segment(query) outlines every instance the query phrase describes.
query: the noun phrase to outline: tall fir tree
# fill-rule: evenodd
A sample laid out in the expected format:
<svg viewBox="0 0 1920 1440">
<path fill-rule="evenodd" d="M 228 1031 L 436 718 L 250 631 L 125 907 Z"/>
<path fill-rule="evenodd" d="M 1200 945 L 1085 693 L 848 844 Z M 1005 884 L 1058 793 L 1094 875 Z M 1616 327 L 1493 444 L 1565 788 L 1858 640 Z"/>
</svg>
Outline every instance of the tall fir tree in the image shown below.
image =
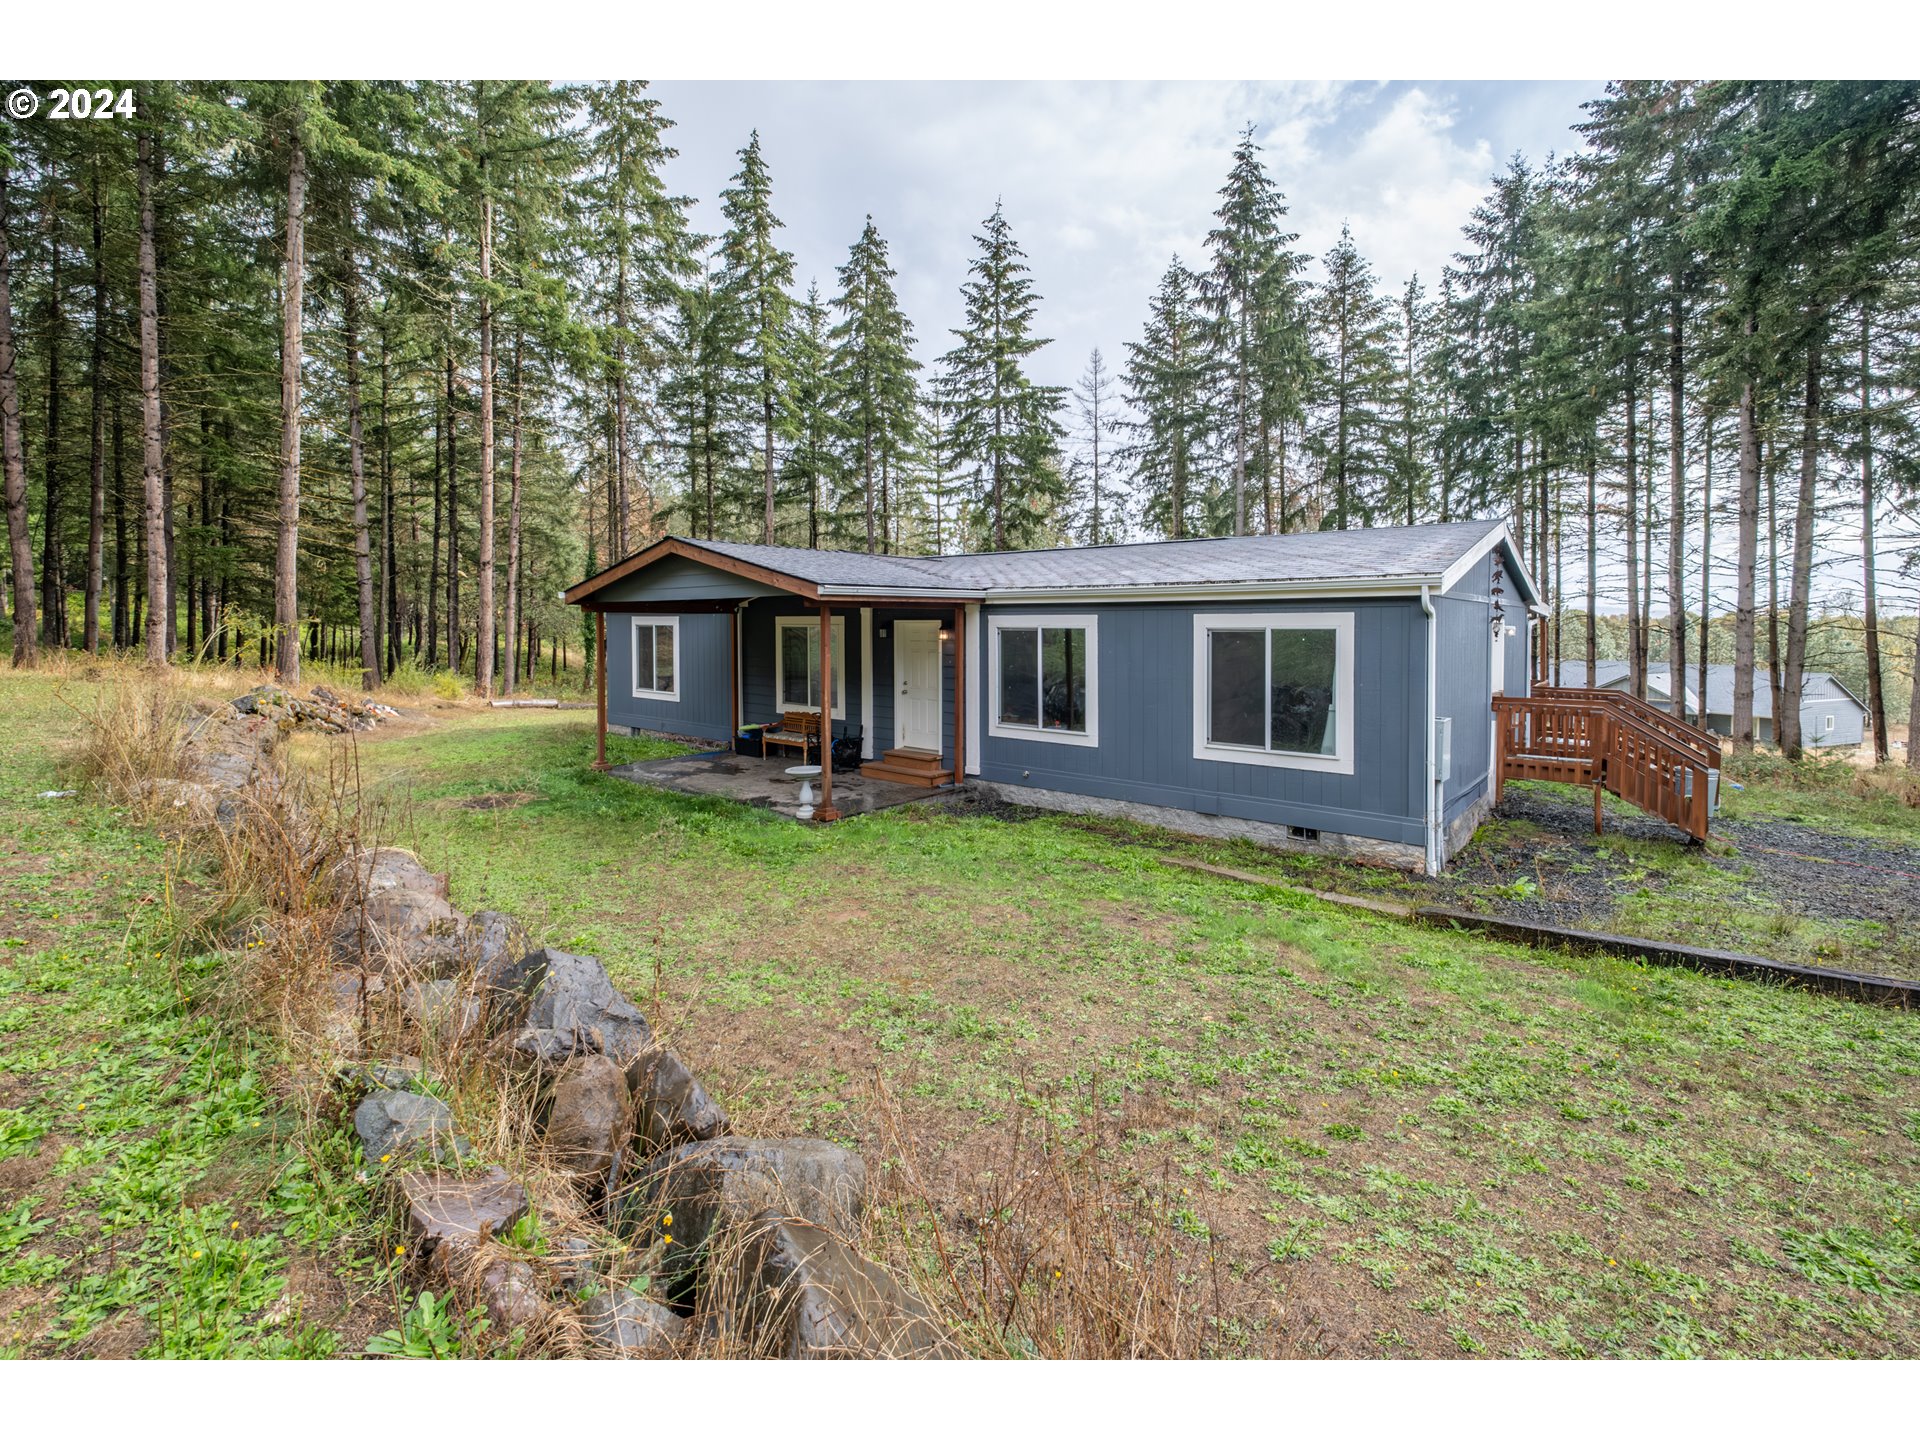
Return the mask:
<svg viewBox="0 0 1920 1440">
<path fill-rule="evenodd" d="M 1028 375 L 1024 362 L 1050 341 L 1033 333 L 1038 299 L 1024 257 L 998 203 L 975 239 L 979 250 L 961 287 L 966 323 L 952 332 L 959 343 L 943 357 L 941 389 L 948 416 L 947 453 L 955 467 L 971 474 L 973 523 L 994 550 L 1031 546 L 1050 531 L 1065 489 L 1058 450 L 1064 431 L 1056 416 L 1064 401 L 1060 388 L 1038 384 Z"/>
<path fill-rule="evenodd" d="M 771 178 L 761 148 L 758 130 L 738 153 L 741 168 L 721 197 L 721 209 L 728 226 L 719 244 L 724 266 L 720 282 L 744 318 L 743 363 L 748 371 L 748 388 L 759 417 L 762 494 L 762 543 L 775 542 L 776 508 L 776 432 L 786 374 L 787 334 L 792 307 L 789 289 L 794 279 L 794 256 L 778 246 L 775 235 L 783 224 L 773 212 Z"/>
<path fill-rule="evenodd" d="M 909 463 L 917 447 L 918 403 L 915 375 L 922 366 L 913 356 L 913 330 L 898 301 L 886 242 L 869 214 L 861 235 L 836 273 L 841 288 L 830 304 L 839 317 L 831 332 L 829 372 L 839 431 L 846 450 L 840 473 L 855 488 L 850 509 L 868 554 L 890 549 L 890 480 Z"/>
<path fill-rule="evenodd" d="M 1368 525 L 1387 499 L 1394 472 L 1390 425 L 1393 386 L 1392 325 L 1389 305 L 1378 292 L 1370 266 L 1354 244 L 1349 229 L 1344 225 L 1339 238 L 1324 259 L 1324 278 L 1315 289 L 1312 308 L 1324 379 L 1320 426 L 1315 442 L 1331 497 L 1330 524 L 1339 530 Z"/>
<path fill-rule="evenodd" d="M 1262 391 L 1270 386 L 1283 395 L 1299 377 L 1271 369 L 1271 363 L 1301 358 L 1297 347 L 1275 347 L 1269 342 L 1284 337 L 1293 279 L 1305 262 L 1290 249 L 1298 236 L 1282 229 L 1287 212 L 1285 198 L 1264 167 L 1251 124 L 1241 133 L 1207 240 L 1208 264 L 1200 279 L 1200 293 L 1211 315 L 1211 341 L 1225 391 L 1222 420 L 1226 430 L 1224 449 L 1231 462 L 1231 534 L 1246 534 L 1250 455 L 1259 433 Z"/>
<path fill-rule="evenodd" d="M 1129 468 L 1142 522 L 1150 532 L 1175 540 L 1206 532 L 1195 530 L 1204 480 L 1213 460 L 1209 449 L 1219 425 L 1219 363 L 1211 345 L 1208 321 L 1197 296 L 1198 278 L 1174 257 L 1151 300 L 1141 341 L 1127 343 L 1124 372 L 1125 398 L 1134 419 L 1121 422 L 1130 439 L 1117 458 Z"/>
</svg>

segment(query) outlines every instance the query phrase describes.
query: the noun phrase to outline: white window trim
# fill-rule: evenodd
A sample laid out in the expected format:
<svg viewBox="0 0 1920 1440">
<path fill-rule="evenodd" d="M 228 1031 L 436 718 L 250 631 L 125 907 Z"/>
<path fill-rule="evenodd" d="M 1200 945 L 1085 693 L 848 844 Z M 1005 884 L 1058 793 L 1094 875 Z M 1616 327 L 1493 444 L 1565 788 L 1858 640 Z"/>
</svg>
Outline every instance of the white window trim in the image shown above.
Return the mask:
<svg viewBox="0 0 1920 1440">
<path fill-rule="evenodd" d="M 819 705 L 789 705 L 784 700 L 784 650 L 781 633 L 790 629 L 819 631 L 818 616 L 775 616 L 775 689 L 776 707 L 782 711 L 801 711 L 817 713 Z M 833 669 L 834 701 L 832 718 L 846 720 L 846 643 L 844 615 L 834 615 L 831 620 L 832 638 L 838 641 L 842 663 Z"/>
<path fill-rule="evenodd" d="M 1836 727 L 1836 717 L 1832 714 L 1828 714 L 1824 716 L 1823 733 L 1831 733 L 1835 731 Z"/>
<path fill-rule="evenodd" d="M 630 630 L 630 686 L 633 698 L 679 703 L 678 683 L 682 669 L 679 616 L 661 615 L 634 615 Z M 636 633 L 643 626 L 650 628 L 669 628 L 672 632 L 674 682 L 672 688 L 667 690 L 641 688 L 638 682 L 638 658 L 639 644 Z"/>
<path fill-rule="evenodd" d="M 988 615 L 988 687 L 982 697 L 988 721 L 988 734 L 998 738 L 1039 741 L 1096 748 L 1099 743 L 1098 616 L 1090 613 L 1046 614 Z M 1003 722 L 999 717 L 1001 662 L 1001 633 L 1003 629 L 1037 629 L 1083 628 L 1086 632 L 1086 728 L 1085 733 Z"/>
<path fill-rule="evenodd" d="M 1355 772 L 1354 648 L 1355 620 L 1353 612 L 1300 612 L 1265 611 L 1237 613 L 1201 613 L 1194 616 L 1192 681 L 1194 759 L 1349 775 Z M 1208 737 L 1210 702 L 1210 631 L 1217 630 L 1274 629 L 1332 629 L 1336 635 L 1335 714 L 1335 752 L 1330 755 L 1312 755 L 1209 742 Z"/>
</svg>

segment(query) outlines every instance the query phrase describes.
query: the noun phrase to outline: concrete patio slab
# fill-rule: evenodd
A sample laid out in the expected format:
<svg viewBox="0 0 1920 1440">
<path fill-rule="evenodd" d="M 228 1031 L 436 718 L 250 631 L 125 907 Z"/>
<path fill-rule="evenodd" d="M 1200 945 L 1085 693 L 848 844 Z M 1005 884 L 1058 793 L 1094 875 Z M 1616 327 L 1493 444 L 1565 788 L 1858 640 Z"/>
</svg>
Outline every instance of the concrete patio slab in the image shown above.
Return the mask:
<svg viewBox="0 0 1920 1440">
<path fill-rule="evenodd" d="M 796 818 L 802 780 L 784 773 L 796 760 L 782 757 L 766 759 L 721 752 L 637 762 L 613 767 L 607 773 L 638 783 L 687 794 L 716 796 L 767 808 L 790 818 Z M 834 804 L 844 817 L 913 803 L 944 802 L 962 794 L 965 787 L 943 786 L 930 789 L 863 777 L 856 771 L 835 771 L 833 783 Z M 821 789 L 817 776 L 813 785 L 817 805 Z"/>
</svg>

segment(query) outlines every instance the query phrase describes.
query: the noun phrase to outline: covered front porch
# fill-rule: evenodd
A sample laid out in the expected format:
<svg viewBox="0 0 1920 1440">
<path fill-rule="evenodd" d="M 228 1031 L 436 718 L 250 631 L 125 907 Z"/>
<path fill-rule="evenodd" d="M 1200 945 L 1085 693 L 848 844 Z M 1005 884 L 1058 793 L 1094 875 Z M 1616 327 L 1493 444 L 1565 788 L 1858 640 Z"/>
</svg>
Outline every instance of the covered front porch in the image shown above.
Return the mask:
<svg viewBox="0 0 1920 1440">
<path fill-rule="evenodd" d="M 788 773 L 794 762 L 787 758 L 769 759 L 725 753 L 709 753 L 646 761 L 611 767 L 608 773 L 638 783 L 690 795 L 723 798 L 763 808 L 797 819 L 816 819 L 823 777 L 813 780 L 815 814 L 802 816 L 802 777 Z M 960 793 L 952 787 L 934 789 L 869 777 L 857 770 L 835 773 L 833 796 L 840 816 L 871 813 L 907 804 L 941 800 Z"/>
<path fill-rule="evenodd" d="M 622 766 L 634 778 L 696 793 L 727 794 L 791 813 L 798 809 L 799 780 L 784 774 L 790 765 L 819 764 L 813 818 L 824 821 L 929 796 L 962 781 L 967 771 L 968 634 L 977 628 L 977 600 L 963 594 L 909 593 L 876 584 L 833 582 L 761 563 L 758 554 L 790 564 L 899 570 L 883 557 L 709 545 L 668 537 L 572 589 L 565 597 L 595 615 L 598 733 L 595 768 L 606 769 L 604 737 L 611 726 L 688 736 L 743 753 Z M 813 737 L 804 754 L 798 743 L 755 754 L 757 740 L 739 741 L 753 727 Z"/>
</svg>

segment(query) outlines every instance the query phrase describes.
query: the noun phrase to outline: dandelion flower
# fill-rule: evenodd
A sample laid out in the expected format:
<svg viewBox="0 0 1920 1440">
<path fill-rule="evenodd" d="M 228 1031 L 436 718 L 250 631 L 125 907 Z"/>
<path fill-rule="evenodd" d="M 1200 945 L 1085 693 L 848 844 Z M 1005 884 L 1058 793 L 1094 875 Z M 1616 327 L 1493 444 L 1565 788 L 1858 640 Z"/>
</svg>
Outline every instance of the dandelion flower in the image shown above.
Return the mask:
<svg viewBox="0 0 1920 1440">
<path fill-rule="evenodd" d="M 673 1218 L 670 1212 L 664 1215 L 662 1222 L 664 1226 L 670 1226 L 673 1222 Z"/>
<path fill-rule="evenodd" d="M 78 1103 L 77 1109 L 83 1112 L 86 1108 L 86 1102 L 83 1101 Z"/>
<path fill-rule="evenodd" d="M 380 1163 L 386 1163 L 391 1159 L 390 1154 L 383 1154 L 380 1158 Z"/>
<path fill-rule="evenodd" d="M 230 1229 L 237 1230 L 240 1226 L 240 1222 L 236 1220 L 230 1223 Z"/>
<path fill-rule="evenodd" d="M 194 1250 L 192 1258 L 196 1260 L 201 1259 L 205 1251 L 201 1250 Z"/>
<path fill-rule="evenodd" d="M 396 1256 L 404 1256 L 406 1252 L 404 1246 L 396 1245 L 394 1252 Z"/>
</svg>

